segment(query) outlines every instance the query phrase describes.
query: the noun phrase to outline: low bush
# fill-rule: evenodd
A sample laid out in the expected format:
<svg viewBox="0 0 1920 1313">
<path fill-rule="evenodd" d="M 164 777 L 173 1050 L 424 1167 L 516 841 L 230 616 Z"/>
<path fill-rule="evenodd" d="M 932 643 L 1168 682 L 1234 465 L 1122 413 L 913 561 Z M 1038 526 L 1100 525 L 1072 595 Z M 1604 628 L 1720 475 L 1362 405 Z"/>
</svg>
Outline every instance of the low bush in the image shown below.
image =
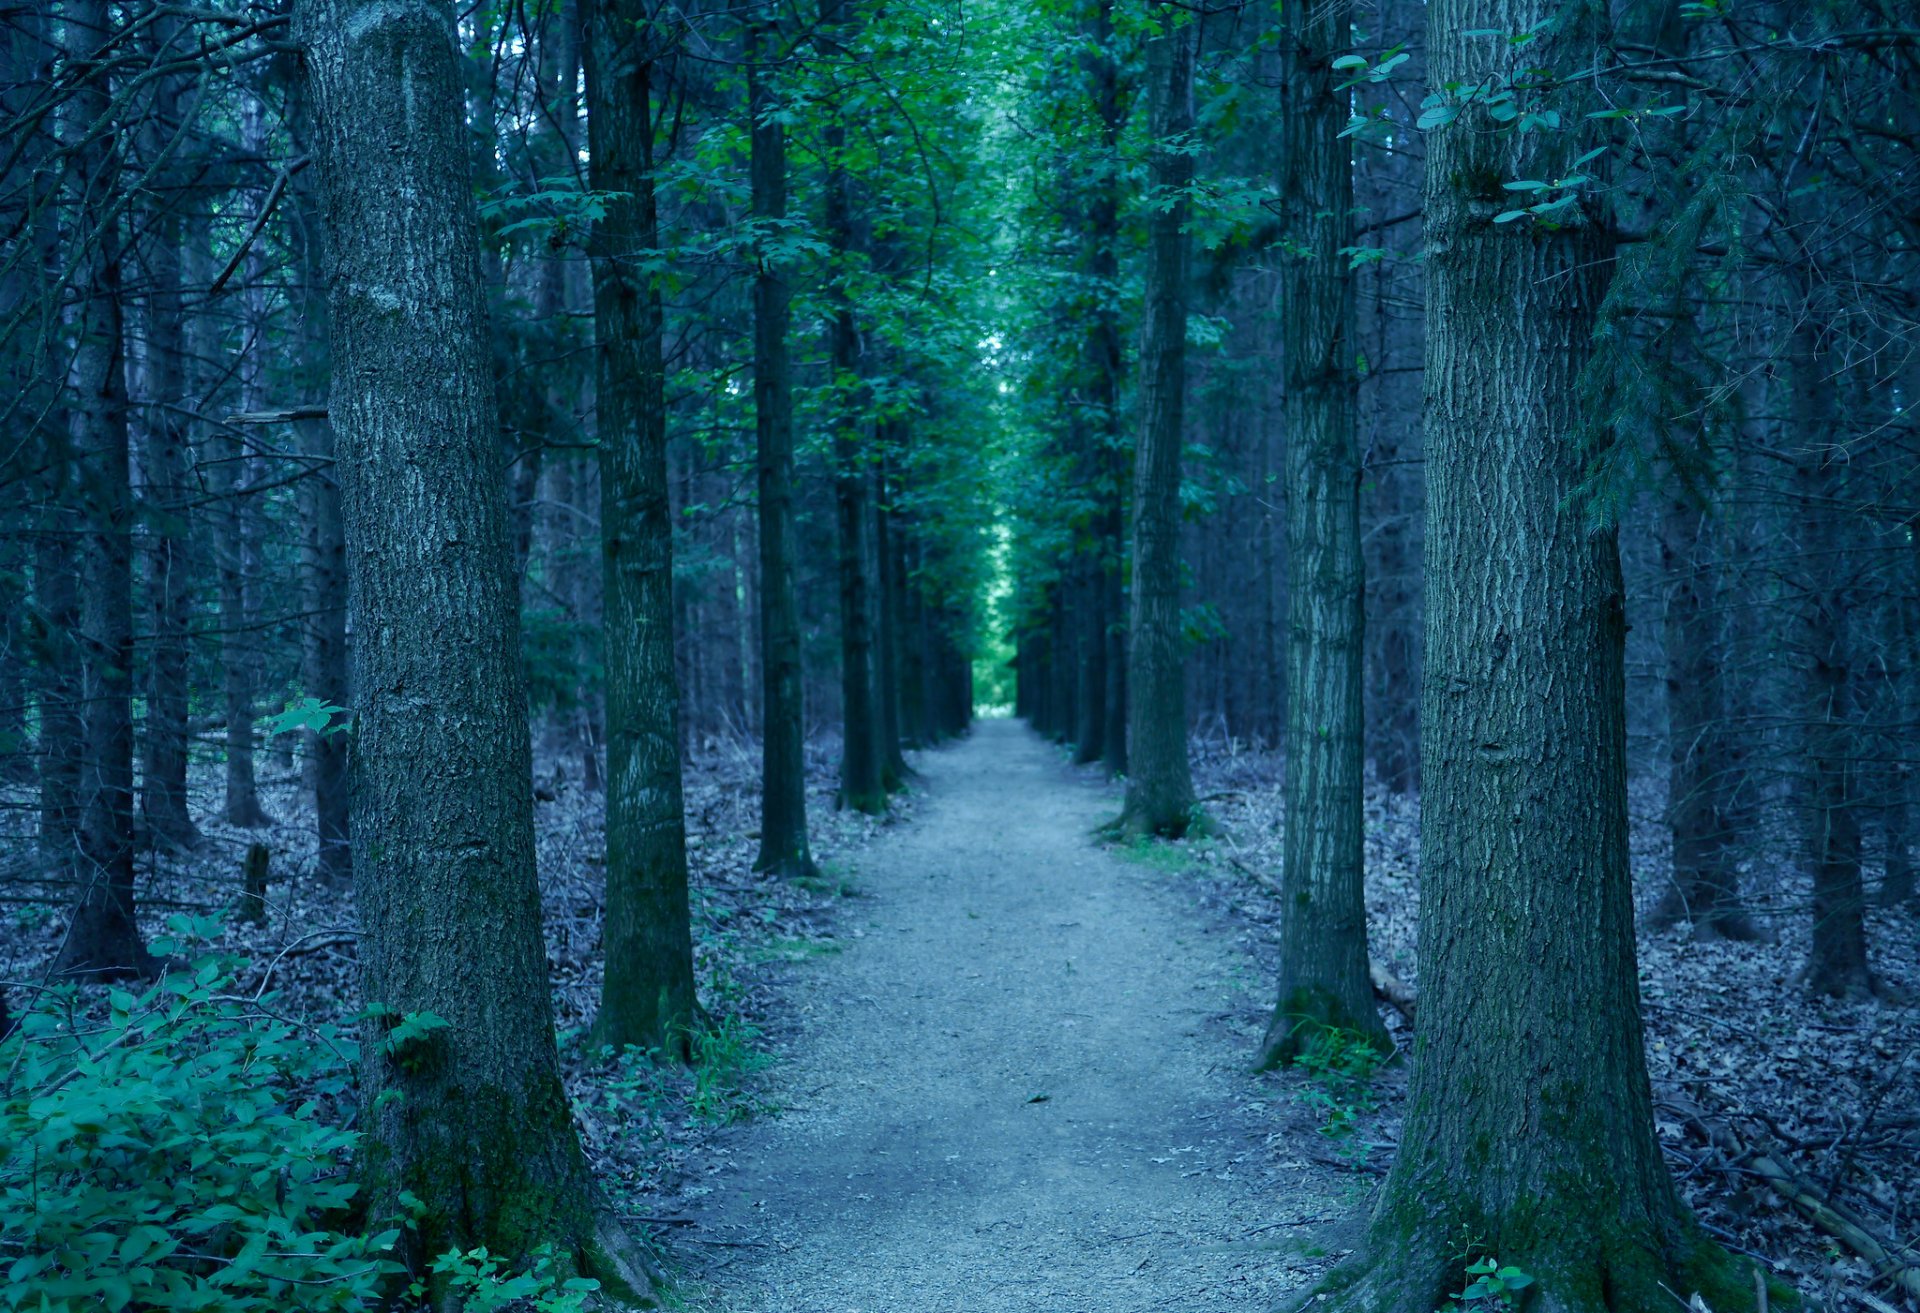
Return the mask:
<svg viewBox="0 0 1920 1313">
<path fill-rule="evenodd" d="M 372 1307 L 397 1266 L 388 1256 L 399 1233 L 353 1234 L 349 1212 L 355 1188 L 345 1173 L 356 1138 L 341 1112 L 350 1096 L 352 1045 L 327 1028 L 306 1029 L 273 1014 L 274 996 L 235 993 L 236 961 L 207 957 L 138 993 L 112 989 L 103 1001 L 69 986 L 44 990 L 0 1049 L 0 1310 L 67 1313 L 144 1309 L 212 1313 L 299 1313 Z M 214 927 L 177 917 L 172 929 L 180 940 L 208 934 Z"/>
</svg>

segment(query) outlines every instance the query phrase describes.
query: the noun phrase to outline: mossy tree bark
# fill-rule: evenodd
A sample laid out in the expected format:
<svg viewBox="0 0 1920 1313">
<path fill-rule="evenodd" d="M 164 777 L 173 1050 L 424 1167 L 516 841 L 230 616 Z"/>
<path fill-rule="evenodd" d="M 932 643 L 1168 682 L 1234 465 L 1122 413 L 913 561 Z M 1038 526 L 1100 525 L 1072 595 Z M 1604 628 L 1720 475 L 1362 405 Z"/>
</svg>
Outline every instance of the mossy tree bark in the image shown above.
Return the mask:
<svg viewBox="0 0 1920 1313">
<path fill-rule="evenodd" d="M 797 878 L 816 874 L 807 828 L 801 641 L 794 583 L 793 440 L 788 338 L 791 316 L 791 291 L 785 271 L 763 244 L 779 235 L 787 214 L 786 133 L 769 80 L 768 64 L 777 57 L 772 23 L 765 15 L 751 27 L 747 67 L 751 128 L 750 185 L 753 217 L 765 229 L 754 272 L 754 395 L 757 450 L 763 734 L 761 841 L 754 868 Z"/>
<path fill-rule="evenodd" d="M 1168 4 L 1154 4 L 1154 20 L 1161 28 L 1146 44 L 1153 201 L 1148 221 L 1142 419 L 1134 462 L 1131 607 L 1127 648 L 1127 789 L 1118 833 L 1180 837 L 1192 825 L 1196 806 L 1187 751 L 1183 633 L 1179 605 L 1179 540 L 1188 291 L 1188 192 L 1194 175 L 1192 86 L 1196 27 L 1187 11 Z"/>
<path fill-rule="evenodd" d="M 333 366 L 331 395 L 356 638 L 352 832 L 365 998 L 382 1009 L 365 1033 L 363 1174 L 372 1217 L 402 1217 L 401 1192 L 418 1198 L 418 1226 L 407 1233 L 416 1264 L 455 1246 L 483 1246 L 514 1261 L 545 1245 L 626 1300 L 650 1293 L 645 1265 L 599 1206 L 560 1079 L 534 858 L 528 724 L 508 526 L 452 8 L 441 0 L 300 0 L 293 13 L 315 106 L 314 151 L 329 236 Z M 385 1043 L 395 1015 L 430 1012 L 446 1023 L 396 1048 Z"/>
<path fill-rule="evenodd" d="M 688 1056 L 696 1006 L 692 958 L 677 685 L 673 643 L 672 532 L 667 463 L 662 298 L 653 267 L 660 246 L 653 173 L 652 85 L 661 38 L 642 0 L 595 0 L 589 7 L 584 52 L 591 186 L 608 197 L 606 217 L 595 225 L 590 250 L 593 268 L 604 593 L 603 630 L 606 704 L 607 890 L 603 945 L 606 968 L 594 1040 Z"/>
<path fill-rule="evenodd" d="M 1752 1307 L 1751 1279 L 1697 1231 L 1675 1194 L 1654 1135 L 1639 1009 L 1627 845 L 1623 593 L 1615 535 L 1591 519 L 1577 492 L 1593 451 L 1578 404 L 1578 385 L 1609 266 L 1610 239 L 1592 210 L 1561 211 L 1558 227 L 1492 220 L 1512 203 L 1503 181 L 1567 176 L 1582 150 L 1586 81 L 1521 87 L 1528 106 L 1551 105 L 1567 130 L 1515 133 L 1472 104 L 1427 138 L 1427 635 L 1423 705 L 1424 806 L 1419 974 L 1423 993 L 1400 1153 L 1379 1196 L 1362 1253 L 1328 1280 L 1316 1310 L 1429 1313 L 1462 1287 L 1465 1260 L 1489 1256 L 1535 1276 L 1528 1307 L 1553 1313 L 1643 1313 L 1699 1291 L 1716 1311 Z M 1530 68 L 1576 75 L 1592 68 L 1607 19 L 1601 0 L 1435 0 L 1428 8 L 1431 85 L 1473 87 Z M 1540 33 L 1518 61 L 1483 31 Z"/>
<path fill-rule="evenodd" d="M 1350 145 L 1340 136 L 1348 121 L 1348 94 L 1336 91 L 1332 62 L 1351 42 L 1350 0 L 1327 0 L 1283 9 L 1280 51 L 1283 69 L 1280 180 L 1283 232 L 1299 249 L 1280 270 L 1285 370 L 1288 609 L 1285 802 L 1278 997 L 1258 1061 L 1265 1067 L 1289 1061 L 1328 1027 L 1355 1032 L 1384 1052 L 1390 1044 L 1372 997 L 1368 971 L 1364 879 L 1364 570 L 1359 517 L 1360 463 L 1356 429 L 1356 322 L 1353 284 L 1344 249 L 1355 244 Z"/>
</svg>

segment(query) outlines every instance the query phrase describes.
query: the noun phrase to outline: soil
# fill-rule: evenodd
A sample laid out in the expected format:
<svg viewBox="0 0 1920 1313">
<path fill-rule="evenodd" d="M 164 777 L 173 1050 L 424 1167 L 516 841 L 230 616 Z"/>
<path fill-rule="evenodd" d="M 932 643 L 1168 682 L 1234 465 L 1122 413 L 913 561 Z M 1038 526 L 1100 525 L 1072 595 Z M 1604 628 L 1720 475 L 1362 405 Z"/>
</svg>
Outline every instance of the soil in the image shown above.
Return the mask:
<svg viewBox="0 0 1920 1313">
<path fill-rule="evenodd" d="M 1196 900 L 1177 868 L 1096 846 L 1090 831 L 1117 812 L 1117 793 L 1070 767 L 1020 723 L 989 719 L 961 744 L 919 758 L 922 791 L 913 824 L 884 834 L 852 859 L 845 951 L 781 968 L 790 1014 L 766 1095 L 782 1109 L 725 1136 L 705 1194 L 681 1198 L 691 1224 L 672 1237 L 693 1303 L 734 1313 L 877 1313 L 1270 1308 L 1322 1267 L 1299 1237 L 1353 1209 L 1369 1180 L 1297 1155 L 1300 1112 L 1281 1088 L 1248 1072 L 1264 988 L 1230 924 Z"/>
</svg>

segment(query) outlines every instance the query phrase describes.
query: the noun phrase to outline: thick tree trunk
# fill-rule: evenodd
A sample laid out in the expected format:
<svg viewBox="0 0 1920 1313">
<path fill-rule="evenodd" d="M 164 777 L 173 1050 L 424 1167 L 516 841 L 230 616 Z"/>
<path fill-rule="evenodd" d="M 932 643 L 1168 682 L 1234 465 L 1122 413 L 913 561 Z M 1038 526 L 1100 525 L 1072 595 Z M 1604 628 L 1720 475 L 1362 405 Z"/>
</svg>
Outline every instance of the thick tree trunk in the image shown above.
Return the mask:
<svg viewBox="0 0 1920 1313">
<path fill-rule="evenodd" d="M 109 90 L 100 72 L 83 80 L 74 93 L 69 123 L 77 141 L 70 164 L 72 221 L 77 238 L 68 254 L 72 282 L 69 440 L 84 518 L 78 553 L 80 691 L 85 750 L 80 776 L 76 866 L 80 892 L 55 968 L 64 974 L 103 977 L 145 973 L 151 964 L 136 922 L 134 900 L 131 554 L 131 502 L 119 234 L 105 197 L 114 175 L 111 138 L 103 134 L 80 141 L 109 110 Z M 104 0 L 78 0 L 62 12 L 65 50 L 76 60 L 92 60 L 113 34 Z"/>
<path fill-rule="evenodd" d="M 1193 127 L 1192 88 L 1195 30 L 1187 12 L 1169 6 L 1156 7 L 1161 30 L 1147 43 L 1151 149 L 1150 178 L 1157 197 L 1148 225 L 1142 416 L 1133 479 L 1132 589 L 1127 658 L 1127 791 L 1118 833 L 1182 836 L 1195 820 L 1196 806 L 1186 748 L 1185 651 L 1179 604 L 1179 542 L 1188 287 L 1188 191 L 1195 169 L 1185 136 Z"/>
<path fill-rule="evenodd" d="M 1503 180 L 1566 176 L 1583 147 L 1584 83 L 1574 82 L 1537 101 L 1558 111 L 1564 130 L 1515 133 L 1474 103 L 1427 138 L 1427 602 L 1419 1018 L 1401 1149 L 1377 1202 L 1363 1253 L 1326 1283 L 1335 1292 L 1314 1309 L 1429 1313 L 1462 1287 L 1465 1262 L 1486 1256 L 1533 1275 L 1528 1306 L 1549 1313 L 1643 1313 L 1699 1292 L 1714 1310 L 1751 1308 L 1751 1280 L 1699 1234 L 1676 1197 L 1655 1138 L 1638 1003 L 1627 837 L 1623 588 L 1614 533 L 1595 525 L 1577 494 L 1592 451 L 1577 392 L 1609 263 L 1609 241 L 1592 210 L 1561 213 L 1559 226 L 1491 222 L 1509 203 Z M 1438 0 L 1427 7 L 1432 86 L 1474 87 L 1508 67 L 1506 46 L 1475 31 L 1540 33 L 1525 62 L 1569 74 L 1592 66 L 1606 19 L 1601 0 Z"/>
<path fill-rule="evenodd" d="M 607 902 L 603 938 L 607 969 L 594 1036 L 599 1043 L 689 1054 L 695 1011 L 673 622 L 672 559 L 660 288 L 647 266 L 660 242 L 654 194 L 651 82 L 658 38 L 641 0 L 597 0 L 589 12 L 585 56 L 591 186 L 614 197 L 593 235 L 598 434 L 601 459 L 601 530 L 605 563 L 604 624 L 607 724 Z"/>
<path fill-rule="evenodd" d="M 808 837 L 802 655 L 794 579 L 793 417 L 788 340 L 791 318 L 791 291 L 785 269 L 763 250 L 756 259 L 753 287 L 754 331 L 754 391 L 757 455 L 763 746 L 761 841 L 754 868 L 799 878 L 816 874 Z M 771 30 L 764 19 L 751 28 L 752 47 L 748 53 L 751 211 L 771 239 L 786 222 L 786 135 L 763 63 L 776 56 Z"/>
<path fill-rule="evenodd" d="M 355 641 L 354 865 L 365 998 L 378 1009 L 368 1025 L 361 1072 L 367 1213 L 400 1216 L 402 1191 L 417 1200 L 408 1241 L 415 1262 L 477 1244 L 516 1262 L 545 1245 L 625 1299 L 650 1293 L 647 1273 L 601 1214 L 560 1079 L 534 858 L 526 700 L 473 203 L 465 151 L 455 26 L 450 5 L 422 0 L 300 0 L 293 14 L 314 96 L 317 162 L 332 255 L 332 418 L 337 444 Z M 388 1042 L 399 1018 L 430 1013 L 444 1023 L 406 1041 Z"/>
<path fill-rule="evenodd" d="M 1390 1045 L 1369 985 L 1364 887 L 1364 565 L 1359 521 L 1360 459 L 1356 433 L 1355 306 L 1346 248 L 1354 244 L 1351 154 L 1344 138 L 1349 96 L 1336 92 L 1332 62 L 1351 41 L 1349 0 L 1324 0 L 1285 9 L 1281 39 L 1284 74 L 1280 184 L 1285 235 L 1305 249 L 1282 265 L 1281 281 L 1285 374 L 1288 605 L 1285 804 L 1278 996 L 1259 1059 L 1266 1067 L 1292 1060 L 1326 1028 L 1354 1032 L 1384 1052 Z"/>
</svg>

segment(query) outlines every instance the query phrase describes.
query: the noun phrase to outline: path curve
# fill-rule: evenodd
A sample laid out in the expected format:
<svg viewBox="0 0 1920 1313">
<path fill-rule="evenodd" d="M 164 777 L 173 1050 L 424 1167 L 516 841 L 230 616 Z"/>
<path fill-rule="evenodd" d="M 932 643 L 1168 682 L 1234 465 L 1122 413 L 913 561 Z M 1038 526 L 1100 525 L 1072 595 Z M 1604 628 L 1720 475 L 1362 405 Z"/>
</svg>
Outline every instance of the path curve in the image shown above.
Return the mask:
<svg viewBox="0 0 1920 1313">
<path fill-rule="evenodd" d="M 734 1166 L 692 1212 L 695 1273 L 729 1313 L 1031 1313 L 1269 1308 L 1301 1282 L 1285 1225 L 1352 1207 L 1352 1185 L 1268 1142 L 1285 1095 L 1244 1072 L 1254 983 L 1229 930 L 1167 872 L 1097 850 L 1088 831 L 1118 810 L 1116 794 L 1062 765 L 1058 754 L 1016 721 L 985 720 L 965 742 L 921 757 L 927 795 L 913 820 L 856 857 L 843 954 L 790 967 L 789 995 L 802 1020 L 781 1058 L 773 1098 L 788 1111 L 745 1128 L 726 1145 Z"/>
</svg>

